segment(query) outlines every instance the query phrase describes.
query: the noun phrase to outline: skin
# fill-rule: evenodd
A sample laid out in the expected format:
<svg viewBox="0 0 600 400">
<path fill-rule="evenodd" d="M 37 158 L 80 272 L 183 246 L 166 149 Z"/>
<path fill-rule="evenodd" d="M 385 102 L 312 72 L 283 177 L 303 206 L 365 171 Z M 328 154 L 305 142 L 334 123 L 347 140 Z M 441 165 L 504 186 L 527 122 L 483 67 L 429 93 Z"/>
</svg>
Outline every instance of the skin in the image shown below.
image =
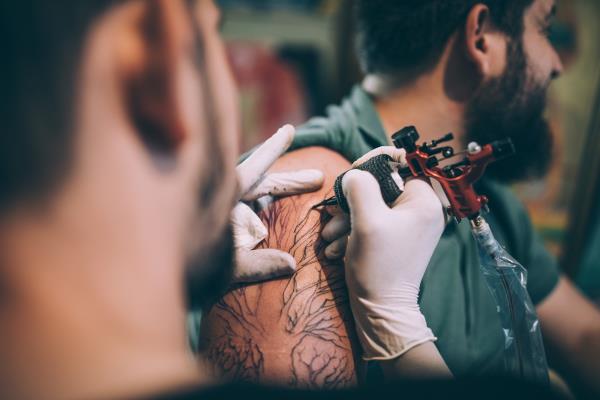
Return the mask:
<svg viewBox="0 0 600 400">
<path fill-rule="evenodd" d="M 566 278 L 561 278 L 559 284 L 549 297 L 542 302 L 537 308 L 538 313 L 551 364 L 555 364 L 557 369 L 567 380 L 574 390 L 578 392 L 585 392 L 589 396 L 596 396 L 600 391 L 599 373 L 600 369 L 600 363 L 598 355 L 600 354 L 600 312 L 597 306 L 590 301 Z"/>
<path fill-rule="evenodd" d="M 404 80 L 394 77 L 375 75 L 366 76 L 363 87 L 374 95 L 377 112 L 389 136 L 404 126 L 411 125 L 419 126 L 423 142 L 437 138 L 441 132 L 453 131 L 456 139 L 451 145 L 460 147 L 462 138 L 465 134 L 465 111 L 469 100 L 482 84 L 503 74 L 507 64 L 507 36 L 494 28 L 490 21 L 488 7 L 476 4 L 468 14 L 464 30 L 456 33 L 449 40 L 437 66 L 408 84 L 400 86 L 393 83 Z M 600 392 L 599 366 L 600 342 L 600 311 L 580 294 L 566 278 L 562 277 L 556 288 L 537 308 L 544 336 L 548 342 L 550 355 L 563 360 L 576 380 Z M 547 31 L 555 10 L 555 2 L 551 0 L 535 0 L 524 14 L 523 48 L 527 57 L 529 78 L 545 87 L 562 72 L 562 63 L 547 37 Z M 262 372 L 248 379 L 256 381 L 267 380 L 282 384 L 290 383 L 289 355 L 293 346 L 275 335 L 267 337 L 272 352 L 281 352 L 288 361 L 273 363 L 264 362 Z M 261 299 L 262 324 L 277 329 L 268 315 L 281 309 L 278 302 L 285 280 L 258 285 L 268 289 Z M 428 345 L 412 354 L 419 371 L 440 371 L 441 376 L 446 374 L 436 349 Z M 288 168 L 302 161 L 304 167 L 313 166 L 313 153 L 294 152 L 278 163 L 277 168 Z M 219 321 L 214 317 L 214 309 L 208 320 L 209 353 L 211 342 L 225 331 L 224 325 L 234 318 L 225 316 Z M 409 374 L 401 357 L 383 366 L 389 377 Z M 305 195 L 291 201 L 303 208 L 319 199 Z M 288 218 L 288 230 L 300 224 L 303 213 Z M 326 180 L 330 181 L 339 171 L 335 169 L 326 170 Z M 332 345 L 324 343 L 317 348 L 325 353 Z M 231 369 L 231 364 L 227 364 L 231 378 L 241 378 Z M 346 327 L 340 327 L 337 335 L 349 335 Z M 254 339 L 253 334 L 247 334 L 246 338 Z M 314 264 L 326 268 L 323 262 Z M 310 276 L 305 284 L 312 283 Z M 226 364 L 221 358 L 217 363 Z M 224 302 L 233 297 L 227 295 Z M 250 288 L 256 293 L 257 286 Z M 329 155 L 332 162 L 336 156 Z M 344 250 L 337 248 L 338 254 Z M 290 247 L 287 243 L 281 248 Z"/>
<path fill-rule="evenodd" d="M 322 254 L 326 243 L 318 237 L 326 215 L 310 207 L 331 195 L 334 179 L 351 165 L 338 154 L 325 148 L 307 148 L 283 156 L 273 167 L 274 171 L 302 168 L 314 168 L 322 170 L 327 178 L 321 191 L 278 200 L 259 214 L 270 232 L 265 247 L 280 249 L 289 252 L 297 261 L 297 272 L 291 277 L 243 287 L 231 291 L 204 316 L 201 348 L 210 360 L 214 362 L 227 379 L 248 381 L 256 383 L 282 385 L 298 388 L 340 388 L 356 385 L 360 363 L 355 352 L 357 348 L 344 282 L 343 267 L 340 263 L 327 261 Z"/>
<path fill-rule="evenodd" d="M 0 355 L 0 398 L 119 398 L 139 396 L 211 380 L 208 374 L 188 353 L 185 326 L 186 317 L 182 283 L 185 262 L 191 251 L 223 234 L 237 191 L 234 169 L 236 130 L 223 122 L 218 135 L 207 130 L 204 93 L 211 93 L 212 87 L 204 88 L 194 52 L 194 28 L 183 0 L 151 0 L 115 6 L 96 21 L 86 36 L 81 63 L 75 115 L 75 163 L 54 197 L 41 207 L 34 208 L 25 204 L 0 220 L 0 278 L 5 291 L 0 304 Z M 164 146 L 151 151 L 132 122 L 141 120 L 162 126 L 158 133 Z M 221 156 L 219 188 L 213 188 L 213 202 L 205 205 L 197 196 L 214 171 L 215 151 Z M 136 91 L 145 89 L 139 78 L 149 71 L 152 61 L 162 63 L 159 76 L 153 75 L 162 92 L 153 98 L 154 90 L 137 97 Z M 208 46 L 218 40 L 216 19 L 206 12 L 202 31 Z M 160 41 L 149 41 L 142 28 L 147 23 L 159 28 Z M 207 65 L 208 81 L 221 79 L 214 67 Z M 162 112 L 144 114 L 142 104 L 154 104 Z M 213 7 L 212 2 L 201 0 L 198 7 Z M 217 102 L 214 106 L 225 116 L 224 104 Z M 150 50 L 165 57 L 150 58 Z M 212 136 L 217 150 L 207 143 Z"/>
<path fill-rule="evenodd" d="M 315 336 L 305 333 L 306 323 L 296 325 L 291 331 L 280 314 L 283 308 L 283 295 L 292 280 L 286 279 L 250 286 L 245 289 L 231 292 L 203 318 L 202 346 L 207 357 L 215 362 L 226 378 L 243 379 L 255 382 L 292 385 L 298 387 L 341 387 L 354 384 L 357 380 L 355 349 L 351 338 L 353 334 L 349 309 L 345 303 L 345 296 L 330 287 L 329 282 L 323 276 L 324 269 L 315 257 L 314 250 L 305 242 L 294 245 L 292 236 L 281 233 L 281 228 L 275 228 L 274 224 L 267 223 L 269 230 L 267 247 L 291 252 L 300 266 L 294 277 L 299 286 L 312 285 L 320 281 L 321 288 L 316 295 L 316 286 L 310 291 L 294 297 L 286 310 L 292 312 L 301 303 L 310 299 L 316 300 L 323 299 L 329 304 L 334 300 L 335 305 L 319 313 L 318 325 L 324 328 Z M 325 148 L 313 151 L 302 151 L 287 155 L 275 163 L 272 171 L 311 168 L 323 169 L 328 177 L 322 188 L 331 188 L 335 177 L 350 165 L 339 156 Z M 313 232 L 309 238 L 312 245 L 318 238 L 319 221 L 321 217 L 317 212 L 309 212 L 310 207 L 323 199 L 327 193 L 322 191 L 278 201 L 279 210 L 286 209 L 289 223 L 286 227 L 301 226 L 301 230 Z M 216 70 L 220 71 L 219 82 L 224 82 L 219 91 L 220 97 L 229 104 L 236 104 L 237 93 L 229 70 L 222 42 L 216 37 L 207 53 Z M 317 371 L 322 360 L 317 360 L 310 366 L 300 367 L 309 357 L 313 357 L 322 351 L 345 365 L 342 375 L 336 375 L 327 370 L 311 374 L 309 370 Z M 254 331 L 246 331 L 250 327 L 257 325 L 237 323 L 235 303 L 241 298 L 252 300 L 253 310 L 260 310 L 260 316 L 246 310 L 242 314 L 261 326 Z M 311 354 L 300 354 L 292 348 L 300 341 L 310 344 Z M 229 118 L 239 121 L 237 106 L 230 108 Z M 250 337 L 257 346 L 248 346 L 238 340 Z M 329 268 L 338 275 L 335 279 L 339 287 L 341 267 Z M 218 12 L 212 1 L 210 5 L 214 19 L 218 21 Z M 233 341 L 226 340 L 229 328 L 235 332 Z M 248 354 L 254 355 L 244 362 L 239 358 Z M 333 322 L 335 328 L 327 326 L 327 319 Z M 308 258 L 303 255 L 305 249 L 312 254 Z M 270 332 L 267 337 L 259 332 Z M 293 373 L 293 364 L 299 367 Z M 266 223 L 267 214 L 263 214 Z"/>
</svg>

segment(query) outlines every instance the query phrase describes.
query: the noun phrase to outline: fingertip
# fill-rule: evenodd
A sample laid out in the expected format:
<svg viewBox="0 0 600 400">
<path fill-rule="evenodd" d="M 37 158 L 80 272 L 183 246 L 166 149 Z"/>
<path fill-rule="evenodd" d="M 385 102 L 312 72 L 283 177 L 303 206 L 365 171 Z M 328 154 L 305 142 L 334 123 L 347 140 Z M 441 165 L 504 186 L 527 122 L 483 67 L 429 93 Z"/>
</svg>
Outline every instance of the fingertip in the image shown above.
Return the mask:
<svg viewBox="0 0 600 400">
<path fill-rule="evenodd" d="M 281 252 L 282 257 L 284 261 L 284 263 L 281 268 L 281 270 L 285 273 L 290 275 L 294 273 L 296 270 L 297 265 L 295 260 L 293 256 L 288 253 L 284 252 Z"/>
<path fill-rule="evenodd" d="M 249 283 L 262 281 L 289 276 L 296 272 L 296 262 L 293 257 L 289 254 L 280 250 L 272 249 L 262 249 L 249 251 L 242 249 L 236 249 L 236 263 L 234 268 L 232 281 L 235 283 Z"/>
<path fill-rule="evenodd" d="M 400 149 L 396 148 L 391 156 L 393 160 L 403 165 L 407 165 L 406 158 L 406 150 L 402 148 Z"/>
<path fill-rule="evenodd" d="M 321 182 L 321 185 L 324 181 L 324 174 L 321 170 L 315 169 L 310 169 L 307 171 L 310 171 L 314 176 L 315 181 L 317 181 Z"/>
<path fill-rule="evenodd" d="M 326 225 L 325 225 L 321 232 L 321 236 L 325 241 L 329 242 L 333 242 L 338 239 L 349 234 L 351 228 L 350 224 L 349 217 L 344 214 L 333 217 Z"/>
<path fill-rule="evenodd" d="M 271 271 L 271 276 L 280 276 L 289 275 L 293 274 L 296 270 L 297 265 L 294 257 L 290 254 L 281 250 L 273 249 L 263 249 L 261 250 L 255 250 L 254 253 L 261 253 L 264 259 L 262 263 L 265 265 L 270 265 Z"/>
<path fill-rule="evenodd" d="M 320 234 L 321 238 L 325 241 L 328 242 L 332 242 L 335 238 L 334 234 L 336 230 L 335 224 L 336 224 L 335 220 L 333 219 L 327 223 L 322 230 Z"/>
<path fill-rule="evenodd" d="M 312 184 L 312 188 L 313 187 L 319 188 L 323 186 L 325 177 L 324 178 L 324 174 L 321 170 L 315 169 L 308 169 L 300 171 L 302 174 L 305 181 Z"/>
<path fill-rule="evenodd" d="M 353 168 L 363 164 L 369 160 L 375 157 L 383 154 L 387 155 L 392 158 L 392 160 L 402 165 L 406 165 L 406 153 L 405 149 L 400 149 L 393 146 L 382 146 L 371 151 L 367 153 L 355 161 L 352 165 Z"/>
<path fill-rule="evenodd" d="M 277 134 L 282 136 L 286 138 L 286 145 L 288 148 L 291 144 L 294 138 L 295 134 L 295 128 L 292 124 L 287 124 L 283 126 L 277 131 Z"/>
</svg>

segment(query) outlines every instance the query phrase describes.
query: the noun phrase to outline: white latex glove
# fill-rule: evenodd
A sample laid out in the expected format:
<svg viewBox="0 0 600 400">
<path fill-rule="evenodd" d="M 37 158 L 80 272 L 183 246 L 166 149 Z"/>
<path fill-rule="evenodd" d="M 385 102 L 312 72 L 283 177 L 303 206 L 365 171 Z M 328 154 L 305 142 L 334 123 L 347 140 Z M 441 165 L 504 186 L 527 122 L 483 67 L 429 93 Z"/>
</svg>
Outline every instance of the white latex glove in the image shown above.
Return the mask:
<svg viewBox="0 0 600 400">
<path fill-rule="evenodd" d="M 290 125 L 285 125 L 254 152 L 251 156 L 238 166 L 236 170 L 240 187 L 240 201 L 234 209 L 231 216 L 236 252 L 236 265 L 233 278 L 234 283 L 258 281 L 291 274 L 296 270 L 296 262 L 291 255 L 282 251 L 274 249 L 261 249 L 255 250 L 255 247 L 267 237 L 267 229 L 251 207 L 246 202 L 253 202 L 265 196 L 273 196 L 277 197 L 310 192 L 320 189 L 323 183 L 323 172 L 316 170 L 303 170 L 270 174 L 266 172 L 280 156 L 286 152 L 293 140 L 295 133 L 294 127 Z"/>
<path fill-rule="evenodd" d="M 329 243 L 324 252 L 325 257 L 331 260 L 336 260 L 344 257 L 350 232 L 350 216 L 344 212 L 337 206 L 327 207 L 327 211 L 333 218 L 328 222 L 322 231 L 322 238 Z M 355 161 L 352 165 L 353 168 L 366 162 L 373 157 L 383 154 L 389 155 L 392 159 L 403 167 L 407 165 L 404 149 L 399 149 L 393 146 L 382 146 L 367 153 Z M 434 179 L 429 180 L 432 187 L 442 204 L 443 210 L 447 210 L 450 204 L 444 191 L 438 181 Z M 404 190 L 404 182 L 396 170 L 392 176 L 400 189 Z M 451 218 L 445 211 L 444 213 L 445 223 L 450 222 Z"/>
<path fill-rule="evenodd" d="M 364 351 L 364 360 L 388 360 L 395 359 L 416 346 L 436 339 L 427 325 L 418 305 L 419 286 L 430 259 L 444 229 L 444 217 L 440 201 L 429 184 L 420 180 L 412 180 L 405 183 L 404 192 L 390 209 L 383 200 L 377 181 L 367 172 L 352 170 L 345 175 L 342 186 L 350 208 L 351 232 L 345 257 L 346 279 L 352 311 L 355 319 L 358 336 Z M 400 163 L 401 154 L 390 149 L 389 154 Z"/>
<path fill-rule="evenodd" d="M 350 216 L 336 206 L 327 207 L 326 211 L 332 215 L 332 219 L 326 224 L 322 231 L 322 238 L 329 243 L 324 252 L 325 257 L 331 260 L 336 260 L 344 257 L 350 232 Z M 390 156 L 394 162 L 396 162 L 402 166 L 406 166 L 406 153 L 404 149 L 399 149 L 393 146 L 383 146 L 372 150 L 361 157 L 354 162 L 351 167 L 354 168 L 366 162 L 370 159 L 381 154 L 386 154 Z M 396 170 L 392 177 L 400 189 L 404 190 L 404 182 Z"/>
</svg>

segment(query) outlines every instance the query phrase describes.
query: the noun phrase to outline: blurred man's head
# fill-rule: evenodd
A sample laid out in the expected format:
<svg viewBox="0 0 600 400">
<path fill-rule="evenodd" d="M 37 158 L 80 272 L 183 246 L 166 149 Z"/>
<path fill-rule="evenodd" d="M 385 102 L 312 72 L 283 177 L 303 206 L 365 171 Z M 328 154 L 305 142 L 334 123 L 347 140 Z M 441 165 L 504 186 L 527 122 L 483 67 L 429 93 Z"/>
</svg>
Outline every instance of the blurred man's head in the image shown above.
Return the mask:
<svg viewBox="0 0 600 400">
<path fill-rule="evenodd" d="M 213 102 L 223 82 L 215 71 L 226 69 L 224 57 L 212 57 L 218 44 L 218 12 L 210 0 L 182 1 L 73 0 L 58 3 L 43 1 L 11 1 L 2 3 L 0 30 L 3 61 L 0 67 L 3 91 L 0 111 L 3 131 L 0 146 L 0 212 L 5 220 L 25 210 L 51 214 L 60 202 L 73 203 L 80 199 L 67 197 L 66 193 L 84 191 L 91 194 L 94 190 L 107 207 L 138 207 L 128 203 L 139 201 L 146 209 L 137 211 L 148 227 L 152 218 L 157 232 L 137 232 L 149 242 L 159 236 L 169 250 L 196 254 L 194 263 L 205 260 L 224 234 L 235 191 L 233 168 L 237 145 L 236 133 L 230 121 L 236 119 L 236 109 L 224 109 L 223 99 Z M 118 210 L 99 209 L 116 223 L 135 222 L 132 215 L 119 222 Z M 94 218 L 82 213 L 79 217 L 92 225 Z"/>
<path fill-rule="evenodd" d="M 218 11 L 211 0 L 76 0 L 55 2 L 44 0 L 13 0 L 0 3 L 0 78 L 2 82 L 0 109 L 0 282 L 0 311 L 13 301 L 36 298 L 41 301 L 18 313 L 0 313 L 3 336 L 0 352 L 21 359 L 25 369 L 29 357 L 43 356 L 62 349 L 35 345 L 40 338 L 31 327 L 7 318 L 9 314 L 22 321 L 35 314 L 33 308 L 44 302 L 44 312 L 74 323 L 86 308 L 93 317 L 85 320 L 91 333 L 111 328 L 122 330 L 114 336 L 103 335 L 107 341 L 133 334 L 133 326 L 144 329 L 148 342 L 168 337 L 169 330 L 184 331 L 179 317 L 184 316 L 182 292 L 186 264 L 193 268 L 189 276 L 199 304 L 226 282 L 232 259 L 232 242 L 228 219 L 237 191 L 234 169 L 237 150 L 237 109 L 218 32 Z M 61 334 L 39 324 L 48 338 Z M 10 346 L 10 338 L 22 340 L 29 346 Z M 57 319 L 55 328 L 73 333 Z M 78 348 L 75 340 L 69 338 L 72 348 Z M 175 338 L 186 343 L 184 335 Z"/>
<path fill-rule="evenodd" d="M 460 82 L 445 82 L 448 97 L 465 102 L 465 142 L 473 140 L 484 143 L 510 136 L 515 143 L 518 154 L 489 173 L 505 182 L 544 175 L 548 167 L 551 155 L 552 139 L 548 125 L 543 116 L 547 88 L 552 79 L 558 76 L 562 68 L 557 54 L 547 38 L 551 18 L 555 12 L 554 0 L 414 0 L 407 1 L 359 0 L 357 11 L 359 30 L 359 54 L 364 71 L 368 74 L 382 76 L 401 85 L 434 70 L 447 53 L 447 75 Z"/>
</svg>

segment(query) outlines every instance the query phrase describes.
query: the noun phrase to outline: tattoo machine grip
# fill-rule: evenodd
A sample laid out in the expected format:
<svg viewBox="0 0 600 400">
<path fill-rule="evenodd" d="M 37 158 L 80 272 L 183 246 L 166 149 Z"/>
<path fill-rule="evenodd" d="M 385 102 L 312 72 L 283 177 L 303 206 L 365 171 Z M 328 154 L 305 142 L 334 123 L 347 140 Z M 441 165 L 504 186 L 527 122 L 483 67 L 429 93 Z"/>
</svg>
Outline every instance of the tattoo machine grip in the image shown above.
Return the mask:
<svg viewBox="0 0 600 400">
<path fill-rule="evenodd" d="M 393 204 L 396 200 L 403 192 L 392 177 L 392 173 L 397 173 L 392 166 L 395 164 L 392 158 L 386 154 L 381 154 L 370 159 L 357 167 L 353 168 L 371 173 L 375 178 L 379 184 L 384 201 L 389 205 Z M 349 207 L 345 196 L 343 192 L 342 183 L 343 178 L 348 170 L 336 178 L 334 186 L 335 197 L 339 206 L 344 212 L 349 213 Z"/>
</svg>

